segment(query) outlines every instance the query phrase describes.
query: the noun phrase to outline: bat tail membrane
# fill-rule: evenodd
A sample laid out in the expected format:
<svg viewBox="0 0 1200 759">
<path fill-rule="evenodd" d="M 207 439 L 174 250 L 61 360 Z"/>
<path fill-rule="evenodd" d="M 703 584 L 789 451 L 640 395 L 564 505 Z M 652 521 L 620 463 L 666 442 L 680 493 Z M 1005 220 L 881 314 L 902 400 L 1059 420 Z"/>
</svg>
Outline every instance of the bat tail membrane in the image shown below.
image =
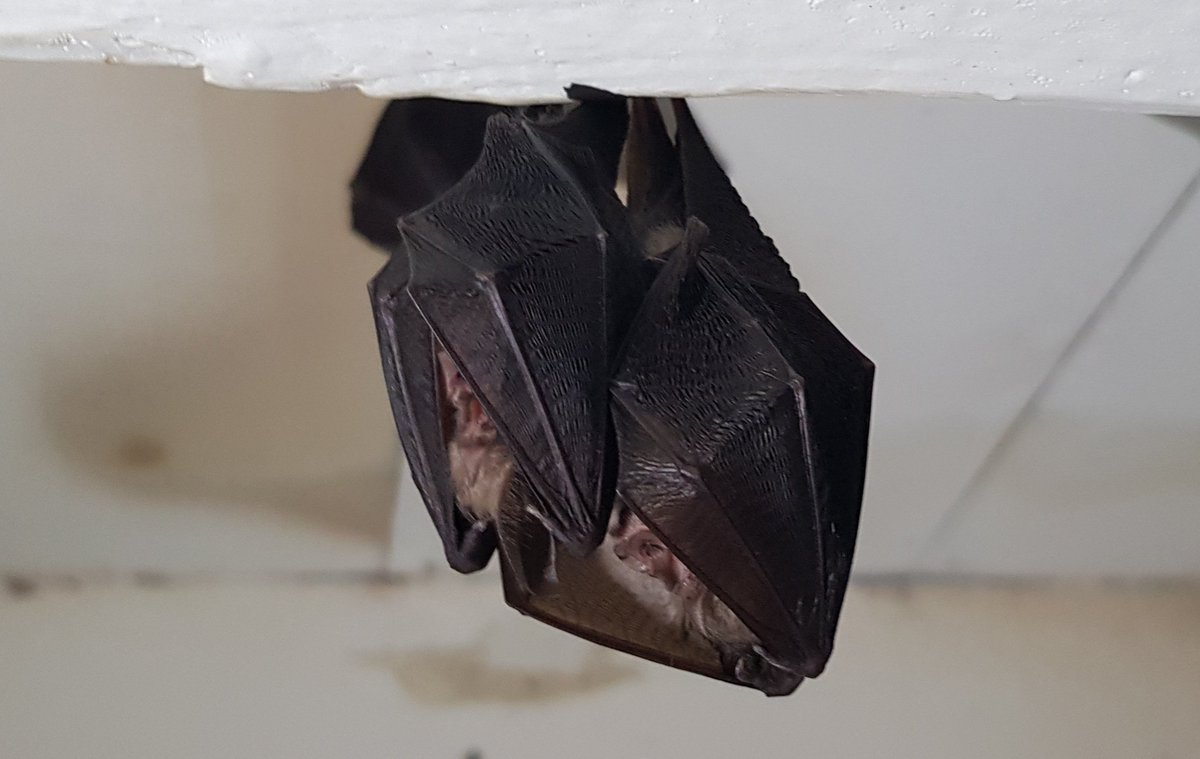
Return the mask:
<svg viewBox="0 0 1200 759">
<path fill-rule="evenodd" d="M 433 336 L 408 295 L 409 262 L 403 244 L 371 283 L 370 292 L 386 384 L 397 429 L 416 485 L 442 541 L 448 564 L 458 572 L 474 572 L 486 566 L 497 544 L 497 535 L 493 524 L 468 520 L 456 500 L 442 428 L 441 410 L 437 401 L 438 385 Z"/>
<path fill-rule="evenodd" d="M 389 250 L 400 242 L 398 223 L 402 217 L 432 202 L 459 180 L 476 161 L 480 153 L 487 119 L 500 110 L 500 106 L 427 98 L 392 101 L 381 116 L 367 151 L 351 183 L 351 210 L 354 229 L 374 244 Z"/>
<path fill-rule="evenodd" d="M 707 225 L 710 231 L 710 249 L 730 261 L 744 277 L 782 289 L 799 290 L 799 285 L 772 241 L 766 236 L 750 213 L 705 139 L 686 102 L 676 98 L 672 103 L 677 124 L 676 143 L 682 169 L 683 189 L 687 213 L 697 217 Z"/>
<path fill-rule="evenodd" d="M 610 234 L 592 201 L 596 194 L 569 165 L 556 140 L 547 138 L 541 127 L 515 114 L 501 113 L 489 119 L 482 150 L 474 167 L 434 204 L 405 219 L 405 236 L 412 248 L 411 296 L 484 407 L 530 485 L 548 528 L 569 549 L 586 553 L 602 540 L 610 506 L 608 426 L 607 391 L 615 342 L 612 321 L 619 316 L 613 290 L 613 257 L 630 260 L 633 252 L 623 249 L 627 235 Z"/>
</svg>

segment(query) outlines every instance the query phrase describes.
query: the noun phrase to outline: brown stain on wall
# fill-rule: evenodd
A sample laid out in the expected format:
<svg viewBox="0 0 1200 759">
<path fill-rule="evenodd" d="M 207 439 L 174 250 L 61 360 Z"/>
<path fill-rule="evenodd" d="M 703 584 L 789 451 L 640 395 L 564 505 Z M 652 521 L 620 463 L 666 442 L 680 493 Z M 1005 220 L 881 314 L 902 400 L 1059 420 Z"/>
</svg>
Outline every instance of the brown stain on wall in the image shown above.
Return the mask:
<svg viewBox="0 0 1200 759">
<path fill-rule="evenodd" d="M 406 693 L 415 701 L 432 706 L 480 704 L 542 703 L 586 695 L 631 682 L 639 677 L 639 670 L 633 663 L 622 661 L 617 654 L 598 648 L 589 652 L 576 669 L 531 668 L 501 665 L 490 662 L 479 645 L 453 648 L 423 649 L 407 652 L 383 652 L 363 657 L 368 665 L 387 669 Z"/>
<path fill-rule="evenodd" d="M 348 92 L 307 95 L 230 92 L 205 86 L 194 74 L 98 69 L 88 75 L 53 79 L 45 88 L 73 101 L 101 88 L 113 112 L 139 112 L 137 130 L 110 114 L 97 127 L 108 151 L 123 158 L 98 164 L 132 189 L 119 195 L 71 195 L 64 200 L 66 216 L 122 220 L 91 240 L 96 249 L 137 261 L 168 262 L 139 271 L 140 286 L 88 277 L 104 264 L 94 256 L 64 283 L 55 319 L 88 311 L 76 339 L 55 338 L 40 351 L 45 427 L 65 466 L 86 474 L 98 489 L 110 489 L 143 504 L 256 511 L 373 543 L 387 540 L 395 481 L 395 437 L 378 362 L 365 284 L 385 259 L 354 238 L 349 226 L 347 185 L 382 103 Z M 53 145 L 68 156 L 85 153 L 78 134 L 70 133 Z M 49 226 L 42 236 L 62 244 Z"/>
<path fill-rule="evenodd" d="M 32 579 L 19 575 L 7 575 L 4 579 L 4 585 L 5 593 L 12 598 L 21 599 L 33 596 L 37 591 L 37 585 Z"/>
<path fill-rule="evenodd" d="M 148 469 L 163 465 L 167 459 L 167 449 L 165 443 L 149 436 L 135 434 L 128 436 L 118 444 L 116 452 L 117 464 L 136 469 Z"/>
</svg>

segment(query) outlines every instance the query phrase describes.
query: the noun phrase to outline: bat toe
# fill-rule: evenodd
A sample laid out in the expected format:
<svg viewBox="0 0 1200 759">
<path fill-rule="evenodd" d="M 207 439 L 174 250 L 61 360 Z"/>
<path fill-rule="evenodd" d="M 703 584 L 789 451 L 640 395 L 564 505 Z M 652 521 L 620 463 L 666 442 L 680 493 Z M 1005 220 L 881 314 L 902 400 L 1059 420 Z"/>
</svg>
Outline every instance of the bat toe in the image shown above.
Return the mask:
<svg viewBox="0 0 1200 759">
<path fill-rule="evenodd" d="M 820 675 L 824 670 L 827 663 L 828 657 L 820 654 L 809 654 L 806 658 L 801 667 L 805 677 L 814 678 Z"/>
</svg>

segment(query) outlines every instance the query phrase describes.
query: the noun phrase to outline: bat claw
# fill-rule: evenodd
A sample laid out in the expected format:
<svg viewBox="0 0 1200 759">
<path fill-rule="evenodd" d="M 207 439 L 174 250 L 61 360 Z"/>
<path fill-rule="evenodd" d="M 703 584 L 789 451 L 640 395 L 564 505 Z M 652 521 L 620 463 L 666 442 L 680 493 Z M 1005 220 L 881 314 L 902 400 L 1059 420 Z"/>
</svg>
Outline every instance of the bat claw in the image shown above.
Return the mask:
<svg viewBox="0 0 1200 759">
<path fill-rule="evenodd" d="M 760 646 L 755 645 L 749 650 L 744 650 L 737 654 L 733 666 L 733 675 L 738 681 L 756 688 L 768 696 L 781 696 L 788 695 L 795 691 L 804 680 L 804 676 L 771 661 Z"/>
</svg>

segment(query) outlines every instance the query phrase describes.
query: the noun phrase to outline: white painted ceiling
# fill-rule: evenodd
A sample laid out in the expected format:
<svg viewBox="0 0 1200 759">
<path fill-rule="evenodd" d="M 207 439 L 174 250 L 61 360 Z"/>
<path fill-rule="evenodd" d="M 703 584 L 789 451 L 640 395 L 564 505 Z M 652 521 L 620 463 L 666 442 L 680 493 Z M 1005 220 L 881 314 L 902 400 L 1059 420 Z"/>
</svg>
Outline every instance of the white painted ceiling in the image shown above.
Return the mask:
<svg viewBox="0 0 1200 759">
<path fill-rule="evenodd" d="M 567 83 L 583 82 L 626 93 L 712 95 L 745 92 L 883 92 L 1065 102 L 1143 112 L 1199 115 L 1200 19 L 1191 0 L 1040 2 L 1033 0 L 637 0 L 592 0 L 565 4 L 557 0 L 363 0 L 334 4 L 317 0 L 238 0 L 234 13 L 227 4 L 152 0 L 81 3 L 76 0 L 7 0 L 0 21 L 0 58 L 199 66 L 208 80 L 229 87 L 269 90 L 312 90 L 356 86 L 377 97 L 422 95 L 515 102 L 561 98 Z"/>
<path fill-rule="evenodd" d="M 410 496 L 392 520 L 394 435 L 378 370 L 365 284 L 382 260 L 348 232 L 344 189 L 382 103 L 348 92 L 313 94 L 236 93 L 205 86 L 193 72 L 77 65 L 1 64 L 0 74 L 0 357 L 0 571 L 318 572 L 409 568 L 437 558 L 432 529 Z M 790 96 L 701 100 L 696 107 L 749 204 L 816 301 L 878 365 L 871 462 L 857 566 L 863 574 L 1196 576 L 1200 570 L 1200 366 L 1195 325 L 1200 324 L 1200 202 L 1195 196 L 1200 140 L 1185 124 L 1142 116 L 1041 106 L 875 96 Z"/>
</svg>

